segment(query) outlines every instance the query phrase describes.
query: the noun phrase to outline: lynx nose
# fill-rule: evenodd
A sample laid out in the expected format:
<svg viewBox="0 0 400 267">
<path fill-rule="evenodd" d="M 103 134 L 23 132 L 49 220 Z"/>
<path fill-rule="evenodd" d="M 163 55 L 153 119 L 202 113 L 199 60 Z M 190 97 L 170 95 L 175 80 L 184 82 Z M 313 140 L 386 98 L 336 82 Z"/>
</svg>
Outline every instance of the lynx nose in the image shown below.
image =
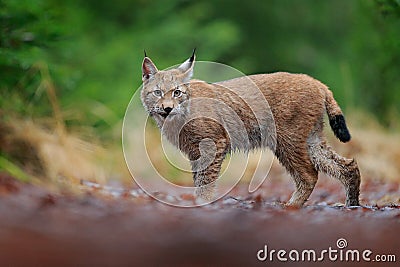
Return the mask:
<svg viewBox="0 0 400 267">
<path fill-rule="evenodd" d="M 165 107 L 164 110 L 167 114 L 168 115 L 172 110 L 172 108 L 170 107 Z"/>
</svg>

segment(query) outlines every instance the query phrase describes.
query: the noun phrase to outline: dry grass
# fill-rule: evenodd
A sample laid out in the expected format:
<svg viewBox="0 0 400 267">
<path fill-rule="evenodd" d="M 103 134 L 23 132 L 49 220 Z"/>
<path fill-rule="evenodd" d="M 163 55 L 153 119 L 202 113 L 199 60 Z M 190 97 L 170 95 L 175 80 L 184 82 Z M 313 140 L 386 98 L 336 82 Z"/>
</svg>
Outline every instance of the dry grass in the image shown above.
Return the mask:
<svg viewBox="0 0 400 267">
<path fill-rule="evenodd" d="M 0 145 L 2 151 L 8 155 L 31 175 L 40 178 L 55 181 L 61 178 L 65 178 L 71 181 L 78 181 L 82 179 L 101 181 L 105 181 L 107 172 L 106 168 L 102 162 L 106 151 L 98 145 L 82 140 L 76 135 L 64 133 L 60 135 L 53 129 L 49 130 L 39 126 L 30 120 L 14 120 L 2 126 L 1 141 Z"/>
<path fill-rule="evenodd" d="M 115 180 L 125 183 L 131 183 L 131 177 L 126 167 L 119 141 L 110 148 L 105 148 L 95 142 L 96 138 L 83 140 L 82 136 L 78 133 L 69 133 L 65 130 L 58 128 L 59 123 L 47 124 L 46 127 L 31 120 L 19 120 L 15 119 L 7 123 L 2 122 L 0 134 L 0 149 L 29 174 L 51 182 L 62 180 L 74 184 L 83 179 L 103 183 Z M 400 181 L 400 134 L 396 132 L 389 132 L 383 129 L 371 119 L 367 119 L 368 123 L 362 123 L 361 119 L 349 118 L 349 123 L 353 138 L 351 142 L 343 144 L 336 140 L 328 128 L 326 131 L 330 144 L 341 154 L 347 157 L 353 157 L 357 159 L 364 180 Z M 160 173 L 168 177 L 173 182 L 190 185 L 192 181 L 190 173 L 181 172 L 167 162 L 164 156 L 158 154 L 162 152 L 158 133 L 148 134 L 149 142 L 154 148 L 149 150 L 150 157 Z M 243 176 L 242 181 L 248 182 L 254 174 L 259 158 L 259 152 L 251 154 Z M 243 173 L 243 156 L 237 158 L 233 156 L 223 165 L 226 170 L 229 162 L 229 174 Z M 269 176 L 275 179 L 287 179 L 287 175 L 278 162 L 274 159 Z M 262 162 L 265 166 L 270 164 L 271 154 L 267 163 Z"/>
<path fill-rule="evenodd" d="M 55 86 L 50 76 L 46 63 L 38 62 L 28 71 L 27 78 L 39 73 L 42 78 L 36 92 L 45 92 L 53 112 L 52 117 L 37 120 L 27 119 L 21 119 L 0 109 L 0 150 L 6 158 L 1 157 L 5 163 L 3 167 L 13 169 L 13 174 L 18 166 L 36 180 L 68 184 L 75 184 L 83 180 L 88 180 L 103 183 L 118 174 L 115 166 L 120 167 L 123 160 L 122 153 L 117 153 L 115 149 L 106 149 L 99 145 L 94 136 L 87 136 L 85 141 L 82 133 L 76 132 L 72 133 L 67 130 L 64 121 L 63 114 L 57 98 Z M 121 168 L 122 172 L 127 169 Z"/>
</svg>

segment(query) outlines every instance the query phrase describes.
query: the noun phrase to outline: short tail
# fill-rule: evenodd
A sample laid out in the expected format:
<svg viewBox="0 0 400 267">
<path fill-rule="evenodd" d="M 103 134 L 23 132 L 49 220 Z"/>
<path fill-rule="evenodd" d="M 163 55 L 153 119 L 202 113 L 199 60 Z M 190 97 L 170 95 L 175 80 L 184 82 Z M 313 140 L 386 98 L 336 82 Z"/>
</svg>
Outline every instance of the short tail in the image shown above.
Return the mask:
<svg viewBox="0 0 400 267">
<path fill-rule="evenodd" d="M 351 138 L 351 136 L 348 129 L 342 112 L 339 106 L 333 97 L 333 96 L 332 92 L 328 89 L 326 91 L 326 96 L 325 103 L 326 109 L 329 119 L 330 126 L 334 133 L 337 138 L 342 142 L 348 142 Z"/>
</svg>

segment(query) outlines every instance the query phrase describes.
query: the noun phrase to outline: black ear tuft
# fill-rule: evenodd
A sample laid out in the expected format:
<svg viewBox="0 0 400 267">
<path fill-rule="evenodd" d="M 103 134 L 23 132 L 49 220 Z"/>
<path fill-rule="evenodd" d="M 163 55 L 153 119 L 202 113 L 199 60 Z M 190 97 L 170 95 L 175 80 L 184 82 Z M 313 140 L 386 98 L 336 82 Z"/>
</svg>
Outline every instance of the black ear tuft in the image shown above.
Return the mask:
<svg viewBox="0 0 400 267">
<path fill-rule="evenodd" d="M 147 57 L 146 50 L 144 48 L 144 56 Z"/>
<path fill-rule="evenodd" d="M 193 62 L 195 57 L 196 48 L 194 48 L 191 56 L 189 59 L 189 62 Z"/>
</svg>

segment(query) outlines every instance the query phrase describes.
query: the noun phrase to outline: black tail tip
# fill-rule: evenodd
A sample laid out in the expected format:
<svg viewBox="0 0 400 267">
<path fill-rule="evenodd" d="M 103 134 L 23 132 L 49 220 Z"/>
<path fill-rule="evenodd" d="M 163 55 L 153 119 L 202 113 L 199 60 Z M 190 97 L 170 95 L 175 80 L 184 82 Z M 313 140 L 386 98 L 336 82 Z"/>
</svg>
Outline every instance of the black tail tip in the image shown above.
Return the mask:
<svg viewBox="0 0 400 267">
<path fill-rule="evenodd" d="M 351 136 L 348 129 L 346 125 L 345 119 L 343 115 L 335 115 L 329 119 L 330 125 L 336 137 L 342 142 L 348 142 L 351 138 Z"/>
</svg>

